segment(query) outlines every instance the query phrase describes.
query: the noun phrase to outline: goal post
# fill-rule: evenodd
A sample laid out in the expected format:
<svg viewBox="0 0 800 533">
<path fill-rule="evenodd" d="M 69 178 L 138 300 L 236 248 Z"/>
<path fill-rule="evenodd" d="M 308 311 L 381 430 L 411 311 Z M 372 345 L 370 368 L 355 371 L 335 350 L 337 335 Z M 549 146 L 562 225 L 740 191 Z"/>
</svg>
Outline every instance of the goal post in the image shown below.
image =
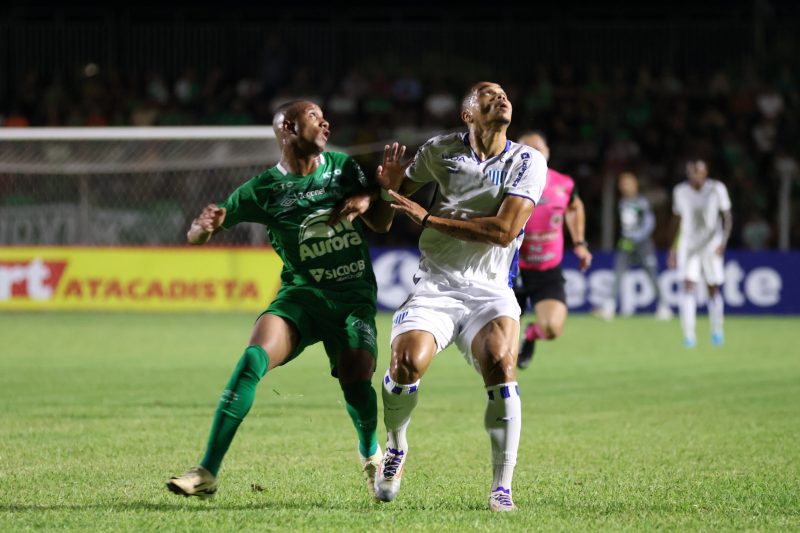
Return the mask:
<svg viewBox="0 0 800 533">
<path fill-rule="evenodd" d="M 186 230 L 192 218 L 209 202 L 222 201 L 238 185 L 276 163 L 280 156 L 272 127 L 113 127 L 109 128 L 0 128 L 0 245 L 172 245 L 184 243 Z M 214 241 L 224 244 L 264 243 L 263 227 L 244 223 Z"/>
</svg>

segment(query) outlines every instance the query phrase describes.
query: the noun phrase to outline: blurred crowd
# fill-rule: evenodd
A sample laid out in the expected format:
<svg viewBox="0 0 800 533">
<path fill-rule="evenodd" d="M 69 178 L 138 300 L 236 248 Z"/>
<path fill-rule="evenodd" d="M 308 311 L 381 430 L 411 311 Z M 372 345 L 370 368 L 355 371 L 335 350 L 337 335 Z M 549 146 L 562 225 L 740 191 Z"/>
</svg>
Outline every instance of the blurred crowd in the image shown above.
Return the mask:
<svg viewBox="0 0 800 533">
<path fill-rule="evenodd" d="M 746 65 L 704 73 L 680 73 L 667 68 L 604 68 L 598 65 L 579 70 L 568 65 L 531 67 L 529 79 L 500 79 L 515 108 L 510 136 L 514 139 L 530 128 L 545 132 L 552 150 L 551 167 L 572 175 L 588 208 L 588 235 L 592 244 L 600 244 L 603 185 L 626 169 L 635 172 L 658 214 L 661 229 L 670 215 L 670 188 L 682 178 L 687 157 L 706 158 L 713 176 L 727 183 L 733 201 L 735 225 L 732 246 L 758 250 L 776 246 L 778 190 L 781 176 L 797 176 L 800 130 L 800 87 L 793 71 L 787 64 L 766 76 Z M 109 71 L 91 62 L 67 76 L 31 71 L 23 77 L 5 110 L 1 109 L 0 124 L 11 127 L 38 126 L 109 126 L 246 125 L 271 123 L 273 110 L 287 99 L 306 98 L 320 103 L 332 125 L 332 143 L 340 147 L 364 147 L 396 138 L 415 147 L 431 134 L 460 128 L 459 102 L 470 81 L 433 74 L 421 76 L 411 69 L 396 69 L 393 75 L 374 67 L 353 68 L 336 80 L 317 78 L 311 68 L 291 67 L 279 53 L 265 58 L 257 72 L 237 76 L 218 67 L 202 73 L 190 66 L 171 79 L 156 71 L 141 73 Z M 378 152 L 356 149 L 363 166 L 373 168 L 377 163 Z M 414 228 L 401 224 L 407 231 L 390 237 L 396 243 L 413 242 Z M 655 236 L 659 246 L 666 246 L 662 230 Z M 792 243 L 800 242 L 800 230 L 795 228 Z"/>
</svg>

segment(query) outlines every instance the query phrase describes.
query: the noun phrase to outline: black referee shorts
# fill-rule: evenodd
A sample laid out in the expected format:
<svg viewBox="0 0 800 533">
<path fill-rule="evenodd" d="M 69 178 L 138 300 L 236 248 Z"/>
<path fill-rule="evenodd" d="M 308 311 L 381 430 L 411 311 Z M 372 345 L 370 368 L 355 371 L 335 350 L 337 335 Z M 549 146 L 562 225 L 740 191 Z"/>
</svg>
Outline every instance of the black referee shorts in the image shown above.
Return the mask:
<svg viewBox="0 0 800 533">
<path fill-rule="evenodd" d="M 553 268 L 541 271 L 520 269 L 520 272 L 515 281 L 515 294 L 520 307 L 523 313 L 527 311 L 529 302 L 531 310 L 540 300 L 553 299 L 566 304 L 565 281 L 561 267 L 558 266 Z"/>
</svg>

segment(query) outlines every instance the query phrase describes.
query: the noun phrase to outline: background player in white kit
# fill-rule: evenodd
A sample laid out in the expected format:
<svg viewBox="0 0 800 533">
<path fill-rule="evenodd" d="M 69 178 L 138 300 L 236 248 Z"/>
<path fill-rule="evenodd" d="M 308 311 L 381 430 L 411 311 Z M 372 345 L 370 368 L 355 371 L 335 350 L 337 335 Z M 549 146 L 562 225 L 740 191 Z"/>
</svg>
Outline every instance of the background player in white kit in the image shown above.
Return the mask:
<svg viewBox="0 0 800 533">
<path fill-rule="evenodd" d="M 395 200 L 394 207 L 424 227 L 419 243 L 421 258 L 414 291 L 393 317 L 391 364 L 384 378 L 383 397 L 388 446 L 376 477 L 376 497 L 387 502 L 396 498 L 409 448 L 405 435 L 416 402 L 421 379 L 436 353 L 454 342 L 483 378 L 488 398 L 485 421 L 492 448 L 493 479 L 489 495 L 489 508 L 494 511 L 514 511 L 511 487 L 521 428 L 521 407 L 516 377 L 520 309 L 511 286 L 511 273 L 517 271 L 516 261 L 523 228 L 545 186 L 547 163 L 537 150 L 507 140 L 506 131 L 511 121 L 512 107 L 503 89 L 497 83 L 481 82 L 473 86 L 463 100 L 461 116 L 470 131 L 434 137 L 421 147 L 408 169 L 399 163 L 397 147 L 388 148 L 383 166 L 378 168 L 378 180 Z M 402 192 L 409 192 L 430 181 L 438 185 L 431 212 L 395 192 L 403 182 Z"/>
<path fill-rule="evenodd" d="M 719 346 L 724 342 L 723 324 L 724 308 L 720 287 L 724 281 L 723 256 L 732 228 L 731 202 L 726 186 L 718 180 L 708 179 L 708 169 L 705 161 L 698 159 L 687 162 L 686 170 L 688 180 L 677 185 L 673 192 L 673 220 L 672 231 L 680 227 L 669 254 L 668 265 L 671 269 L 677 267 L 684 284 L 684 290 L 681 297 L 680 315 L 685 347 L 696 346 L 695 322 L 696 310 L 696 284 L 703 279 L 707 285 L 709 294 L 708 307 L 712 344 Z"/>
</svg>

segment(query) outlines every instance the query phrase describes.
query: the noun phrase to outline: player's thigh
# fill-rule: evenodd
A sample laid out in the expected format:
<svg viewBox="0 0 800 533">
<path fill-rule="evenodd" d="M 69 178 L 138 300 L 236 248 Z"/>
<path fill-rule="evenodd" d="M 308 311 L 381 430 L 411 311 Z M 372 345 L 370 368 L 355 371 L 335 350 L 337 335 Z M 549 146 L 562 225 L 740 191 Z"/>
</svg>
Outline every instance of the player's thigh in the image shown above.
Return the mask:
<svg viewBox="0 0 800 533">
<path fill-rule="evenodd" d="M 714 251 L 709 251 L 703 256 L 702 264 L 703 276 L 707 285 L 712 286 L 721 286 L 724 282 L 724 260 L 722 256 Z"/>
<path fill-rule="evenodd" d="M 249 344 L 261 346 L 267 354 L 269 359 L 269 371 L 287 361 L 298 345 L 299 337 L 296 327 L 291 322 L 280 316 L 264 312 L 257 320 L 252 331 Z"/>
<path fill-rule="evenodd" d="M 686 282 L 687 281 L 695 284 L 700 281 L 702 271 L 700 254 L 696 253 L 689 254 L 689 253 L 685 251 L 679 250 L 677 256 L 677 265 L 680 277 Z"/>
<path fill-rule="evenodd" d="M 471 348 L 472 356 L 477 362 L 486 386 L 494 385 L 516 380 L 516 362 L 519 344 L 519 323 L 516 319 L 506 316 L 499 316 L 489 322 L 479 330 L 472 341 Z"/>
<path fill-rule="evenodd" d="M 352 303 L 339 302 L 333 305 L 333 311 L 330 324 L 323 326 L 318 334 L 322 339 L 331 367 L 331 374 L 339 378 L 342 383 L 349 383 L 371 378 L 375 368 L 375 364 L 378 352 L 376 334 L 375 316 L 376 312 L 375 306 L 372 302 Z"/>
<path fill-rule="evenodd" d="M 535 310 L 537 321 L 547 334 L 554 338 L 561 335 L 568 313 L 568 309 L 564 301 L 550 298 L 539 301 L 535 306 Z"/>
<path fill-rule="evenodd" d="M 424 375 L 437 352 L 437 342 L 432 332 L 421 330 L 409 330 L 394 336 L 391 346 L 391 359 L 389 367 L 390 378 L 399 383 L 406 384 L 415 382 Z"/>
</svg>

